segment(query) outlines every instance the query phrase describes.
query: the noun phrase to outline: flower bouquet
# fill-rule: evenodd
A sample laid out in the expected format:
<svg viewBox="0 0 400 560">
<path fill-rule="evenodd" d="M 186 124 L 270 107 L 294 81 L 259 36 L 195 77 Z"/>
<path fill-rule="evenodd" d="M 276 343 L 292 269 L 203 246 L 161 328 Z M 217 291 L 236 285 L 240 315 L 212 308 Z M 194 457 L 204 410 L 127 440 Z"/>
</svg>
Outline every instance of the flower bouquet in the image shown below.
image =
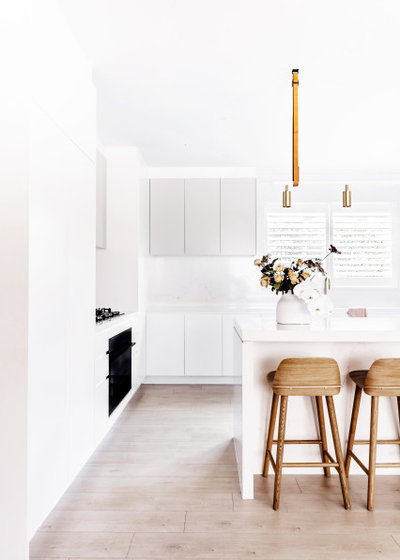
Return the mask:
<svg viewBox="0 0 400 560">
<path fill-rule="evenodd" d="M 263 256 L 261 259 L 255 259 L 254 264 L 261 270 L 261 276 L 260 283 L 262 287 L 269 288 L 274 292 L 282 296 L 277 306 L 277 319 L 278 323 L 284 321 L 289 312 L 283 313 L 283 319 L 279 307 L 289 309 L 289 302 L 292 302 L 292 310 L 295 303 L 297 307 L 298 319 L 301 324 L 309 323 L 309 310 L 320 311 L 322 306 L 318 307 L 318 301 L 321 297 L 320 292 L 312 286 L 312 279 L 318 275 L 327 276 L 322 264 L 331 253 L 342 254 L 331 244 L 328 251 L 324 258 L 309 259 L 303 260 L 301 259 L 293 260 L 288 264 L 283 263 L 279 257 L 273 258 L 268 254 Z M 285 323 L 283 324 L 299 324 L 298 322 Z M 300 303 L 296 300 L 303 300 Z M 308 304 L 308 309 L 304 306 Z M 283 296 L 289 296 L 285 298 Z"/>
</svg>

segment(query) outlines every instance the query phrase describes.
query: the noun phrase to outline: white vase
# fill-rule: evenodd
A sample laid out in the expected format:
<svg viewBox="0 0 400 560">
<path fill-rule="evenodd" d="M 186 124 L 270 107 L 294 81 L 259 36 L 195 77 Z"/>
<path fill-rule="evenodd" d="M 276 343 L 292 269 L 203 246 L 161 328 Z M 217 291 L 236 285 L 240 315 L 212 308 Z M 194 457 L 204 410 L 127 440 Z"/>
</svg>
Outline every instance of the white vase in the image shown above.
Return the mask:
<svg viewBox="0 0 400 560">
<path fill-rule="evenodd" d="M 305 302 L 292 293 L 285 293 L 287 294 L 282 294 L 277 304 L 276 311 L 276 320 L 279 325 L 306 325 L 310 324 L 311 318 L 310 313 Z"/>
</svg>

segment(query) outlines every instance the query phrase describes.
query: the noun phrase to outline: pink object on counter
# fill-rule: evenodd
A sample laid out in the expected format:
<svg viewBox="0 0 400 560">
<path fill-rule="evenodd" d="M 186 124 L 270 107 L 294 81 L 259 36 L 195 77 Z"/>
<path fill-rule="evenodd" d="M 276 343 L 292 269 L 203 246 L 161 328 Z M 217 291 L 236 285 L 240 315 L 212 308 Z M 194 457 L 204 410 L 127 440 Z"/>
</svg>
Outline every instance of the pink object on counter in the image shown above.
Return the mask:
<svg viewBox="0 0 400 560">
<path fill-rule="evenodd" d="M 367 309 L 365 308 L 349 308 L 347 312 L 348 316 L 353 317 L 367 317 Z"/>
</svg>

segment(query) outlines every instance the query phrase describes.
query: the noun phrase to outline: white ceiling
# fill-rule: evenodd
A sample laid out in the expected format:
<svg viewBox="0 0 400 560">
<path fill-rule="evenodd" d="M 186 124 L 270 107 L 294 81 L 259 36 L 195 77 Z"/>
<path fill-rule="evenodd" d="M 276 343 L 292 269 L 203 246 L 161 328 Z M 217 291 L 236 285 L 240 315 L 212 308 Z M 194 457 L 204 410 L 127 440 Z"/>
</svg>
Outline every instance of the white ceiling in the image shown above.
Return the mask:
<svg viewBox="0 0 400 560">
<path fill-rule="evenodd" d="M 98 89 L 99 135 L 103 143 L 116 145 L 133 144 L 139 146 L 150 166 L 250 166 L 265 170 L 291 169 L 291 68 L 300 67 L 300 167 L 304 174 L 326 170 L 399 170 L 400 138 L 400 103 L 399 34 L 400 4 L 397 0 L 197 0 L 60 0 L 72 28 L 94 67 L 94 80 Z"/>
</svg>

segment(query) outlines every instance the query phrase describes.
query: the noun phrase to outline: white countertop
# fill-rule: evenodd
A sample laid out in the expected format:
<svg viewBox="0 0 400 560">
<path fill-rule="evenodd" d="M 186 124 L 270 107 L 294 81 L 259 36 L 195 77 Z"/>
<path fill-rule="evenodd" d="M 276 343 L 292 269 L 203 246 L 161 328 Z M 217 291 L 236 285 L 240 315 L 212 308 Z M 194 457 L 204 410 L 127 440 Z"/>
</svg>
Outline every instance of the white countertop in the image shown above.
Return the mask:
<svg viewBox="0 0 400 560">
<path fill-rule="evenodd" d="M 400 342 L 400 313 L 398 309 L 368 310 L 368 318 L 358 318 L 348 317 L 343 310 L 339 310 L 327 319 L 314 320 L 309 326 L 282 326 L 276 324 L 274 312 L 267 312 L 256 316 L 238 317 L 235 321 L 234 328 L 243 342 L 302 341 L 361 342 Z"/>
<path fill-rule="evenodd" d="M 146 309 L 147 312 L 179 312 L 183 313 L 196 312 L 242 313 L 252 312 L 261 313 L 267 310 L 267 312 L 271 312 L 275 310 L 275 306 L 271 304 L 251 303 L 218 302 L 212 302 L 208 301 L 202 302 L 190 302 L 176 301 L 178 302 L 161 303 L 148 305 Z"/>
</svg>

